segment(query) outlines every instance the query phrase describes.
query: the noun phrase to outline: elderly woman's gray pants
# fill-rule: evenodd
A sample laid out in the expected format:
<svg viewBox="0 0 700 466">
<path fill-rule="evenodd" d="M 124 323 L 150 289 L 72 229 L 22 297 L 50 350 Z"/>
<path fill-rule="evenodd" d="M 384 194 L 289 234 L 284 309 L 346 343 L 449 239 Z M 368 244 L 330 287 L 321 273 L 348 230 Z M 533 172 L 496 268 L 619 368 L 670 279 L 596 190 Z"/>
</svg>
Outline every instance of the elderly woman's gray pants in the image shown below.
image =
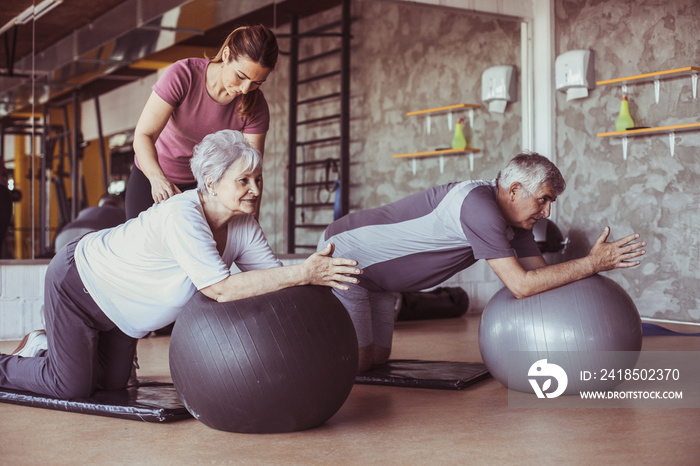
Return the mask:
<svg viewBox="0 0 700 466">
<path fill-rule="evenodd" d="M 75 266 L 74 255 L 77 239 L 58 252 L 49 265 L 45 280 L 44 310 L 48 347 L 45 355 L 38 357 L 23 357 L 0 354 L 0 387 L 27 391 L 67 399 L 90 396 L 97 389 L 107 390 L 125 388 L 131 372 L 137 340 L 126 335 L 103 313 L 85 289 Z"/>
</svg>

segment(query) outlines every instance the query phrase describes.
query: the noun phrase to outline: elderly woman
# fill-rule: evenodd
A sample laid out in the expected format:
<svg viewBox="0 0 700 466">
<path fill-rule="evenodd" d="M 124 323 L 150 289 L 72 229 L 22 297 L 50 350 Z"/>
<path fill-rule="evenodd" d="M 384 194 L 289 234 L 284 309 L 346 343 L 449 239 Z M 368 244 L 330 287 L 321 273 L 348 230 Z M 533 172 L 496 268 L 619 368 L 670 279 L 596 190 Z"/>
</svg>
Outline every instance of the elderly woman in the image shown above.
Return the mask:
<svg viewBox="0 0 700 466">
<path fill-rule="evenodd" d="M 298 285 L 314 284 L 343 289 L 358 279 L 348 275 L 361 273 L 353 260 L 332 257 L 333 246 L 312 255 L 302 264 L 283 267 L 271 250 L 258 224 L 253 217 L 261 176 L 261 157 L 259 152 L 248 144 L 240 131 L 223 130 L 206 137 L 195 149 L 191 165 L 199 186 L 153 206 L 138 217 L 116 227 L 91 233 L 67 245 L 53 259 L 46 274 L 45 312 L 48 349 L 43 356 L 35 357 L 43 335 L 35 331 L 13 355 L 0 355 L 0 387 L 23 390 L 64 398 L 87 396 L 97 389 L 117 389 L 125 387 L 129 378 L 137 339 L 174 321 L 183 307 L 197 290 L 218 301 L 236 300 Z M 230 268 L 234 263 L 241 272 L 232 274 Z"/>
</svg>

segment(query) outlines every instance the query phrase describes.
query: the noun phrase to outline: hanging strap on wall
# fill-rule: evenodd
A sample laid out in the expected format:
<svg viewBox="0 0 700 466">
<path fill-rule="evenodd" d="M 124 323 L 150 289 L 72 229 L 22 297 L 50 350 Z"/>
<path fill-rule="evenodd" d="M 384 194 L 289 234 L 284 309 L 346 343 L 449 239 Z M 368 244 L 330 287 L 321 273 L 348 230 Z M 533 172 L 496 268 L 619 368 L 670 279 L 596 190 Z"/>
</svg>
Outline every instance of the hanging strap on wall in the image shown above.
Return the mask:
<svg viewBox="0 0 700 466">
<path fill-rule="evenodd" d="M 335 187 L 334 216 L 334 221 L 339 219 L 341 216 L 341 183 L 340 179 L 336 179 L 334 183 Z"/>
</svg>

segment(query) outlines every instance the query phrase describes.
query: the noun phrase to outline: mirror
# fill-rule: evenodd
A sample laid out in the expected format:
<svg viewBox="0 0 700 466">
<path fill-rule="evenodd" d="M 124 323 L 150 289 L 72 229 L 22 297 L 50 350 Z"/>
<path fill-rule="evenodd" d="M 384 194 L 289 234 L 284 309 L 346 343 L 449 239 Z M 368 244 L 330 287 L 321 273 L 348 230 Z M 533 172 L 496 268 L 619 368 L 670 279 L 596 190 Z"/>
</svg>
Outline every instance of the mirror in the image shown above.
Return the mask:
<svg viewBox="0 0 700 466">
<path fill-rule="evenodd" d="M 521 126 L 524 109 L 522 95 L 508 105 L 503 114 L 489 112 L 481 99 L 481 73 L 492 65 L 515 65 L 519 73 L 521 69 L 521 20 L 476 14 L 472 11 L 406 2 L 358 2 L 352 4 L 350 128 L 350 211 L 380 206 L 433 186 L 470 178 L 493 178 L 501 167 L 524 146 Z M 267 137 L 264 173 L 265 185 L 260 222 L 274 250 L 281 255 L 288 251 L 287 186 L 288 98 L 288 57 L 282 56 L 277 68 L 262 90 L 271 106 L 272 125 Z M 337 174 L 331 169 L 297 170 L 296 179 L 318 184 L 295 192 L 299 205 L 333 203 L 337 195 L 334 185 Z M 456 123 L 462 117 L 468 118 L 463 130 L 471 148 L 479 148 L 472 161 L 467 154 L 397 158 L 392 155 L 428 151 L 450 147 Z M 337 8 L 299 20 L 299 32 L 321 29 L 325 32 L 339 31 L 339 27 L 322 29 L 340 18 Z M 299 128 L 297 139 L 302 142 L 338 135 L 337 123 L 322 121 Z M 300 42 L 300 59 L 322 54 L 340 45 L 336 38 L 307 38 Z M 299 67 L 299 80 L 339 69 L 337 56 L 309 61 Z M 307 121 L 340 111 L 337 100 L 299 106 L 297 120 Z M 333 208 L 309 207 L 297 212 L 296 224 L 324 225 L 332 221 Z M 338 157 L 338 144 L 299 147 L 297 160 L 312 161 Z M 301 100 L 338 91 L 336 81 L 324 80 L 298 86 Z M 468 124 L 469 116 L 465 109 L 410 116 L 406 113 L 461 103 L 476 104 L 472 126 Z M 294 244 L 315 246 L 323 228 L 298 228 Z M 280 39 L 280 49 L 289 50 L 289 38 Z M 309 254 L 313 248 L 296 248 L 295 253 Z M 277 31 L 281 35 L 290 32 L 286 24 Z"/>
<path fill-rule="evenodd" d="M 519 80 L 529 79 L 529 72 L 522 74 L 522 24 L 520 19 L 483 15 L 463 9 L 432 6 L 418 2 L 374 2 L 352 1 L 351 116 L 351 196 L 351 210 L 365 209 L 388 203 L 430 186 L 473 177 L 492 178 L 503 163 L 527 144 L 521 129 L 527 113 L 524 96 L 509 104 L 503 114 L 488 113 L 480 98 L 481 72 L 489 66 L 508 64 L 517 66 Z M 288 96 L 288 59 L 282 54 L 276 70 L 263 88 L 270 107 L 272 124 L 266 143 L 265 190 L 261 222 L 274 251 L 286 253 L 285 239 Z M 27 176 L 25 183 L 34 183 L 34 188 L 22 189 L 26 205 L 33 206 L 21 227 L 26 237 L 20 259 L 42 257 L 41 242 L 50 245 L 60 210 L 51 204 L 57 196 L 54 186 L 44 209 L 40 207 L 39 181 Z M 480 150 L 471 161 L 467 155 L 398 160 L 391 156 L 397 154 L 442 148 L 450 144 L 456 121 L 464 115 L 458 112 L 433 114 L 429 124 L 425 116 L 407 116 L 406 112 L 454 104 L 471 103 L 481 105 L 474 115 L 474 125 L 465 126 L 464 131 L 470 146 Z M 5 136 L 3 153 L 11 169 L 15 154 L 30 147 L 26 137 L 23 149 L 14 145 L 18 138 Z M 331 10 L 303 18 L 304 31 L 323 24 L 338 13 Z M 74 66 L 113 66 L 97 51 Z M 98 177 L 100 162 L 88 162 L 87 157 L 82 169 L 85 177 Z M 40 215 L 49 215 L 53 230 L 40 232 Z M 317 42 L 306 44 L 303 53 L 311 54 L 323 49 Z M 332 191 L 316 191 L 306 195 L 332 199 Z M 84 144 L 93 155 L 98 152 L 95 140 L 91 139 Z M 32 86 L 38 102 L 47 87 Z M 320 231 L 310 232 L 307 242 L 314 245 Z M 279 35 L 290 32 L 287 25 L 274 28 Z M 35 138 L 34 153 L 42 153 L 40 141 Z M 287 50 L 288 39 L 280 38 L 280 50 Z M 33 156 L 34 173 L 42 157 Z M 309 131 L 323 131 L 321 125 L 310 125 Z M 199 29 L 203 27 L 190 21 L 187 26 Z M 117 133 L 104 133 L 109 138 Z M 93 205 L 97 197 L 89 199 Z"/>
<path fill-rule="evenodd" d="M 16 168 L 16 156 L 18 149 L 24 152 L 25 148 L 16 148 L 15 145 L 25 136 L 28 143 L 28 153 L 34 154 L 35 131 L 33 118 L 34 104 L 28 110 L 12 119 L 5 119 L 0 123 L 2 130 L 0 137 L 0 260 L 14 258 L 16 251 L 16 232 L 23 227 L 16 220 L 15 211 L 19 209 L 22 199 L 25 203 L 34 201 L 33 193 L 19 188 L 23 184 L 18 179 L 19 172 Z M 29 23 L 33 26 L 36 16 L 34 2 L 16 2 L 4 11 L 0 22 L 2 38 L 5 44 L 4 51 L 4 68 L 1 79 L 10 85 L 14 83 L 30 81 L 29 94 L 16 93 L 4 94 L 0 100 L 0 111 L 3 117 L 13 110 L 16 102 L 26 98 L 28 103 L 34 95 L 34 73 L 16 72 L 14 60 L 17 47 L 18 30 L 20 26 Z M 35 31 L 32 27 L 25 39 L 29 39 L 31 56 L 35 55 Z M 27 52 L 26 47 L 21 52 Z M 55 4 L 51 3 L 50 10 Z"/>
</svg>

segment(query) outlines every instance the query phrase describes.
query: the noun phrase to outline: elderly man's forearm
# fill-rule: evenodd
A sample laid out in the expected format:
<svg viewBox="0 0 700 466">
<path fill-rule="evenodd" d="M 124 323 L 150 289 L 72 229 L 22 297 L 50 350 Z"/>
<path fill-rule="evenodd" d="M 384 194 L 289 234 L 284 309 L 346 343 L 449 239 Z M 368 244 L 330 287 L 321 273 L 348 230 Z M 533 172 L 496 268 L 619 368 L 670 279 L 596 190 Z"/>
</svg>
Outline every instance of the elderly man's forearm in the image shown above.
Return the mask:
<svg viewBox="0 0 700 466">
<path fill-rule="evenodd" d="M 526 271 L 523 277 L 520 281 L 509 288 L 514 295 L 518 299 L 527 297 L 565 285 L 574 281 L 589 277 L 597 272 L 592 261 L 588 256 L 583 258 L 577 259 L 532 270 Z"/>
</svg>

